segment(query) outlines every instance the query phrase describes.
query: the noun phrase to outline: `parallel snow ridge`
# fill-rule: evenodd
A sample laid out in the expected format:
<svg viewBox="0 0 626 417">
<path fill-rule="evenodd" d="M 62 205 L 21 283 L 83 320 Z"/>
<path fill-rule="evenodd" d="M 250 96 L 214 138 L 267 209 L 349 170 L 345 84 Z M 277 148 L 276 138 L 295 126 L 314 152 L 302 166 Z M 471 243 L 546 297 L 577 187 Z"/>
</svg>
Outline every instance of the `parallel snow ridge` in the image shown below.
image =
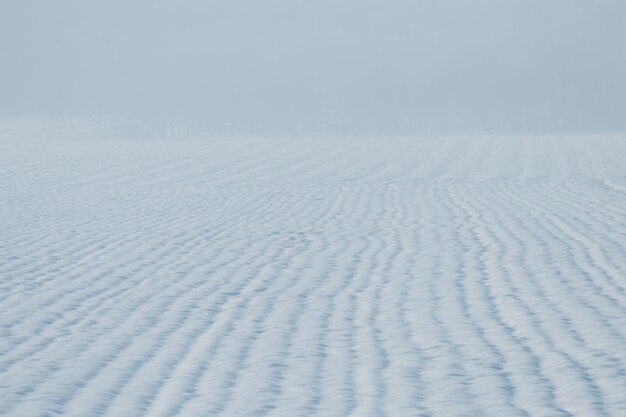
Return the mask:
<svg viewBox="0 0 626 417">
<path fill-rule="evenodd" d="M 359 138 L 323 139 L 206 139 L 156 142 L 4 141 L 0 146 L 0 415 L 5 416 L 399 416 L 626 416 L 626 166 L 626 137 L 555 137 Z"/>
</svg>

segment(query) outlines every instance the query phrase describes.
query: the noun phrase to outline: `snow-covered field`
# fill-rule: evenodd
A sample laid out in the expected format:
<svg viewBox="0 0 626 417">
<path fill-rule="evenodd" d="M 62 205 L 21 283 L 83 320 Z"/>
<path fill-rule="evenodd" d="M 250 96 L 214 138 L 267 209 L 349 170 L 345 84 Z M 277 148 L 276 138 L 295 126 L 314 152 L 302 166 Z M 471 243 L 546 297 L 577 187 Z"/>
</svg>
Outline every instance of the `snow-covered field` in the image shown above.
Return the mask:
<svg viewBox="0 0 626 417">
<path fill-rule="evenodd" d="M 13 417 L 76 416 L 443 416 L 626 416 L 626 137 L 478 137 L 414 139 L 198 139 L 159 141 L 3 140 L 0 147 L 0 415 Z"/>
</svg>

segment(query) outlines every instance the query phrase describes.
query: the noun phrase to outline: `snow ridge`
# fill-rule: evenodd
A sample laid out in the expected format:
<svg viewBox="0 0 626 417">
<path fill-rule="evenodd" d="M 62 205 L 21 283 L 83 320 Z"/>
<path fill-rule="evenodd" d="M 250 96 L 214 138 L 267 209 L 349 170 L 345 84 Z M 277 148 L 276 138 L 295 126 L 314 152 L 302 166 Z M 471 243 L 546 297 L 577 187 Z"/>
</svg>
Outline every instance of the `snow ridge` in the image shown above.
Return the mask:
<svg viewBox="0 0 626 417">
<path fill-rule="evenodd" d="M 626 416 L 626 228 L 626 141 L 620 137 L 527 137 L 347 138 L 332 139 L 240 138 L 146 142 L 54 140 L 0 142 L 0 415 L 7 416 L 308 416 Z"/>
</svg>

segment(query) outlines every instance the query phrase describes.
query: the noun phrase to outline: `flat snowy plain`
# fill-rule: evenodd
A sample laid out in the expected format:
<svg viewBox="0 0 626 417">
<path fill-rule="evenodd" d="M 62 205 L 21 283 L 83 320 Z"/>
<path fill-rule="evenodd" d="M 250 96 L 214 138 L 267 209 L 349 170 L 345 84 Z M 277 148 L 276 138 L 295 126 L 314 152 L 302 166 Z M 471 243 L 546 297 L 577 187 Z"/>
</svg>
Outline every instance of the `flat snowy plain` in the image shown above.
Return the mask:
<svg viewBox="0 0 626 417">
<path fill-rule="evenodd" d="M 626 416 L 626 137 L 552 137 L 533 137 L 294 139 L 187 139 L 163 141 L 4 140 L 0 144 L 0 415 L 13 417 L 76 416 L 445 416 Z"/>
</svg>

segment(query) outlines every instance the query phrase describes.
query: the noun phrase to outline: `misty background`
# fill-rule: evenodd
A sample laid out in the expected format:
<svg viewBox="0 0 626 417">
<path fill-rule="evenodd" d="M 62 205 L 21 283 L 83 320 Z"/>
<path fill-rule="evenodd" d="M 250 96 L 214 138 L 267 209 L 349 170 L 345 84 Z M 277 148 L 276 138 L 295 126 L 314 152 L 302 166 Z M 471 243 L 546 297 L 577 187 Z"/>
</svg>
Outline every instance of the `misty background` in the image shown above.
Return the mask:
<svg viewBox="0 0 626 417">
<path fill-rule="evenodd" d="M 304 134 L 311 133 L 376 134 L 451 132 L 610 132 L 626 130 L 626 2 L 622 0 L 269 0 L 259 1 L 247 0 L 0 0 L 0 116 L 69 118 L 87 115 L 121 125 L 135 123 L 194 133 Z"/>
</svg>

